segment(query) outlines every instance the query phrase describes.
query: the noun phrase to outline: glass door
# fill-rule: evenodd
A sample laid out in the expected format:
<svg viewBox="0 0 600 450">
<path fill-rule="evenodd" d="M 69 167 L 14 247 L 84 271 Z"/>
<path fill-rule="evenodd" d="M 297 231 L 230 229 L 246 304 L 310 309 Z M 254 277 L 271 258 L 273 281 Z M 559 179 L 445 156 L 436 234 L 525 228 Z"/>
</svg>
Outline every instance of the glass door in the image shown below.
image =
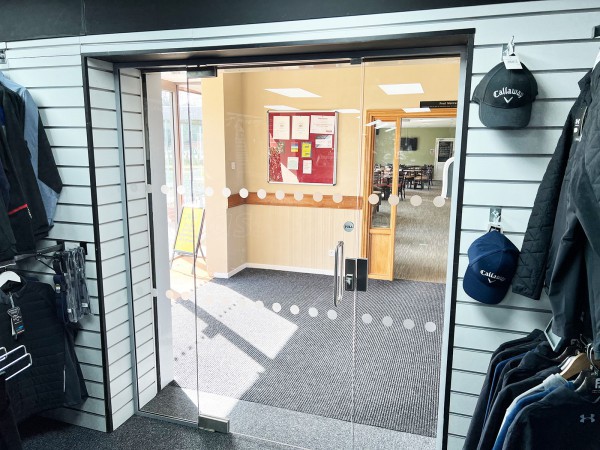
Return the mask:
<svg viewBox="0 0 600 450">
<path fill-rule="evenodd" d="M 197 422 L 200 427 L 303 448 L 429 448 L 434 443 L 445 284 L 444 276 L 433 281 L 414 278 L 403 266 L 428 275 L 432 261 L 439 267 L 440 236 L 424 236 L 434 223 L 448 233 L 438 212 L 449 213 L 450 200 L 438 193 L 438 182 L 426 170 L 409 183 L 407 166 L 432 166 L 436 143 L 414 133 L 405 122 L 422 101 L 457 98 L 459 61 L 423 60 L 354 64 L 339 63 L 222 69 L 210 78 L 171 77 L 178 86 L 175 97 L 176 167 L 174 194 L 166 181 L 165 193 L 178 208 L 167 294 L 171 306 L 173 369 L 172 381 L 144 408 L 168 416 Z M 345 259 L 368 257 L 371 274 L 366 292 L 346 291 Z M 372 272 L 384 260 L 384 276 Z M 163 245 L 167 238 L 154 235 L 155 245 Z M 422 93 L 405 93 L 420 83 Z M 441 138 L 451 138 L 449 128 Z"/>
<path fill-rule="evenodd" d="M 451 194 L 442 194 L 442 182 L 435 179 L 434 169 L 436 138 L 454 138 L 456 110 L 434 109 L 435 104 L 448 104 L 443 101 L 458 98 L 459 58 L 430 59 L 368 62 L 364 66 L 365 150 L 365 197 L 363 243 L 365 254 L 369 256 L 370 279 L 367 292 L 358 292 L 356 304 L 355 345 L 354 448 L 435 448 L 440 372 L 451 202 Z"/>
<path fill-rule="evenodd" d="M 360 257 L 362 129 L 362 67 L 345 64 L 220 70 L 217 77 L 202 79 L 202 102 L 205 190 L 206 278 L 196 277 L 195 291 L 196 329 L 198 387 L 198 412 L 201 428 L 223 429 L 228 422 L 228 432 L 305 448 L 352 448 L 354 292 L 343 292 L 341 271 L 344 257 Z M 334 285 L 338 288 L 334 301 Z"/>
</svg>

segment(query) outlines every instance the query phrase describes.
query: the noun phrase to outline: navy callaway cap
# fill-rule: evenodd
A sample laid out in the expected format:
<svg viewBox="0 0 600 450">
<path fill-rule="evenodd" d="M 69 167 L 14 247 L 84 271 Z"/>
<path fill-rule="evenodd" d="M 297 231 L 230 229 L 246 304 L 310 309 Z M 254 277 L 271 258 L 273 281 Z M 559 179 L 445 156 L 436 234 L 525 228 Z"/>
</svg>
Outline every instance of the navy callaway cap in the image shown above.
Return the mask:
<svg viewBox="0 0 600 450">
<path fill-rule="evenodd" d="M 533 103 L 538 93 L 537 82 L 526 66 L 522 64 L 523 69 L 507 69 L 502 61 L 488 72 L 480 82 L 473 93 L 473 101 L 479 104 L 479 116 L 481 121 L 486 127 L 502 129 L 517 129 L 526 127 L 529 122 Z"/>
<path fill-rule="evenodd" d="M 463 281 L 463 289 L 472 298 L 485 304 L 497 304 L 504 298 L 509 288 L 517 266 L 519 251 L 515 245 L 499 231 L 490 231 L 473 242 L 468 250 L 469 263 Z"/>
</svg>

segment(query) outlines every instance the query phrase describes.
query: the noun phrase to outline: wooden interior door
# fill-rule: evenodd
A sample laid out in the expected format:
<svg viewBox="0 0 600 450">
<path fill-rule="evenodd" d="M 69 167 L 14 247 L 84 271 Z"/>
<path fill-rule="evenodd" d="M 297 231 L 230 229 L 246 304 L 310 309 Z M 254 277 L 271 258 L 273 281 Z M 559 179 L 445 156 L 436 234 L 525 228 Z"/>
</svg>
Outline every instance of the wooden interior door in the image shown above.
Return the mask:
<svg viewBox="0 0 600 450">
<path fill-rule="evenodd" d="M 369 259 L 369 277 L 374 279 L 393 280 L 394 270 L 397 199 L 399 192 L 399 175 L 400 167 L 399 160 L 400 140 L 402 133 L 402 120 L 406 118 L 443 118 L 456 116 L 456 109 L 437 109 L 429 112 L 407 113 L 403 110 L 368 110 L 365 116 L 366 124 L 365 139 L 364 182 L 363 199 L 363 218 L 361 242 L 362 256 Z M 374 203 L 375 195 L 380 198 Z"/>
</svg>

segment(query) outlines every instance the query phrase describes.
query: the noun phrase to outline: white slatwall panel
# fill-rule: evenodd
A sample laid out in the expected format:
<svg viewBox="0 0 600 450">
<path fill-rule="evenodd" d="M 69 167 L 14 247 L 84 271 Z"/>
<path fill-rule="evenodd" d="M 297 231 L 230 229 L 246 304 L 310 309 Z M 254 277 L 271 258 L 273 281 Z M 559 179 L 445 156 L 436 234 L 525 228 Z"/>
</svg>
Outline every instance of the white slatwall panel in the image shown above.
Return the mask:
<svg viewBox="0 0 600 450">
<path fill-rule="evenodd" d="M 128 302 L 123 214 L 123 194 L 119 164 L 119 138 L 118 140 L 115 83 L 112 64 L 92 59 L 88 62 L 88 74 L 90 86 L 90 98 L 96 168 L 96 177 L 99 208 L 98 212 L 102 257 L 102 283 L 104 298 L 106 328 L 113 428 L 115 429 L 131 416 L 134 407 L 133 400 L 132 360 Z"/>
<path fill-rule="evenodd" d="M 47 412 L 48 416 L 72 423 L 102 431 L 106 430 L 99 307 L 93 227 L 87 139 L 85 121 L 81 59 L 75 40 L 71 39 L 60 45 L 47 45 L 40 51 L 35 41 L 15 49 L 10 42 L 7 46 L 7 64 L 0 66 L 0 70 L 11 79 L 29 89 L 37 103 L 65 187 L 61 195 L 55 217 L 55 225 L 46 239 L 39 243 L 39 247 L 54 245 L 57 239 L 64 240 L 69 248 L 85 243 L 88 252 L 86 270 L 93 315 L 84 317 L 81 322 L 83 328 L 76 340 L 76 350 L 86 382 L 90 398 L 78 408 L 63 408 Z M 33 275 L 46 282 L 52 282 L 49 268 L 34 261 L 19 263 Z"/>
<path fill-rule="evenodd" d="M 128 196 L 129 233 L 131 237 L 130 246 L 130 260 L 133 288 L 132 293 L 135 317 L 134 322 L 136 333 L 136 349 L 139 398 L 139 404 L 141 408 L 157 394 L 157 374 L 155 348 L 153 300 L 150 260 L 150 241 L 146 238 L 149 227 L 148 200 L 146 194 L 146 166 L 145 149 L 141 75 L 139 71 L 128 69 L 121 72 L 121 83 L 123 114 L 124 147 Z"/>
</svg>

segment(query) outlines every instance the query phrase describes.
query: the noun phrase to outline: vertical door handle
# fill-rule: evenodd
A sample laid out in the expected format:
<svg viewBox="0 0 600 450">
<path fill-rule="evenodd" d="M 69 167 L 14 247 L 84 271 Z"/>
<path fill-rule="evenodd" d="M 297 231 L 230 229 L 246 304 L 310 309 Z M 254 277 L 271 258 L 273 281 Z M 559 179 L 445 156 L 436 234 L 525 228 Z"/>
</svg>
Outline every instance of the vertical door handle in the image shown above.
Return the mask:
<svg viewBox="0 0 600 450">
<path fill-rule="evenodd" d="M 344 252 L 344 241 L 339 241 L 336 247 L 335 252 L 334 279 L 334 306 L 338 306 L 339 303 L 342 299 L 344 291 L 344 276 L 343 272 Z"/>
</svg>

